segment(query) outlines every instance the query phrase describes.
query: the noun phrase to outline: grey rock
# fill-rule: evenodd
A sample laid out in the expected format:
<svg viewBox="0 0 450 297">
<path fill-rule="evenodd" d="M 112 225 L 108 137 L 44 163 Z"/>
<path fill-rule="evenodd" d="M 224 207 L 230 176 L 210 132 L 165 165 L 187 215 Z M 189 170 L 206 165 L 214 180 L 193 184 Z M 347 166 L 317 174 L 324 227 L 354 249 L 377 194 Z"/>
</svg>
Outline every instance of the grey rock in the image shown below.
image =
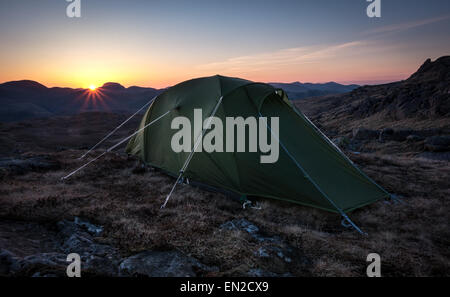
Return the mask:
<svg viewBox="0 0 450 297">
<path fill-rule="evenodd" d="M 114 276 L 118 274 L 118 266 L 121 260 L 120 254 L 116 248 L 105 244 L 97 243 L 92 235 L 100 235 L 103 231 L 103 227 L 94 225 L 87 221 L 75 217 L 74 222 L 65 220 L 58 222 L 59 233 L 61 236 L 61 249 L 66 253 L 77 253 L 80 255 L 82 263 L 82 269 L 91 270 L 98 274 Z"/>
<path fill-rule="evenodd" d="M 247 272 L 247 276 L 252 277 L 291 277 L 293 276 L 290 272 L 281 274 L 272 272 L 258 268 L 254 268 L 256 269 L 251 269 Z"/>
<path fill-rule="evenodd" d="M 214 268 L 207 267 L 194 258 L 185 255 L 177 251 L 145 251 L 127 258 L 120 263 L 119 270 L 120 276 L 136 276 L 159 277 L 193 277 L 197 276 L 197 273 L 203 271 L 212 271 Z"/>
<path fill-rule="evenodd" d="M 101 275 L 114 276 L 119 276 L 119 268 L 120 258 L 116 254 L 112 254 L 112 255 L 100 257 L 101 256 L 92 255 L 82 258 L 83 262 L 83 268 L 91 271 Z"/>
<path fill-rule="evenodd" d="M 91 239 L 82 235 L 78 234 L 72 234 L 69 238 L 65 239 L 62 245 L 62 249 L 67 253 L 88 253 L 93 252 L 93 248 L 92 247 L 94 244 Z"/>
<path fill-rule="evenodd" d="M 255 225 L 247 220 L 242 218 L 243 219 L 235 219 L 231 221 L 226 222 L 220 226 L 220 229 L 233 230 L 240 230 L 246 232 L 252 236 L 255 239 L 261 242 L 269 241 L 272 242 L 280 242 L 279 238 L 275 237 L 267 237 L 261 234 L 260 229 Z"/>
<path fill-rule="evenodd" d="M 272 258 L 277 257 L 281 260 L 287 263 L 291 263 L 293 259 L 285 254 L 286 253 L 292 254 L 292 248 L 289 247 L 285 245 L 280 246 L 272 245 L 268 245 L 264 247 L 260 247 L 254 254 L 259 257 L 264 258 Z"/>
<path fill-rule="evenodd" d="M 61 238 L 61 247 L 64 252 L 69 253 L 88 254 L 102 257 L 113 254 L 115 259 L 117 253 L 116 249 L 108 245 L 96 243 L 92 234 L 96 235 L 103 232 L 103 228 L 82 220 L 75 218 L 73 222 L 65 220 L 58 222 L 58 227 Z"/>
<path fill-rule="evenodd" d="M 97 226 L 87 221 L 83 220 L 78 217 L 76 217 L 75 216 L 74 221 L 75 224 L 84 228 L 90 233 L 93 235 L 98 236 L 103 232 L 103 227 L 101 226 Z"/>
<path fill-rule="evenodd" d="M 64 234 L 65 236 L 69 236 L 71 234 L 76 233 L 83 232 L 87 233 L 91 235 L 98 236 L 103 232 L 103 228 L 102 226 L 98 226 L 91 223 L 86 220 L 80 219 L 79 217 L 75 217 L 73 221 L 64 220 L 57 223 L 58 230 Z"/>
<path fill-rule="evenodd" d="M 288 245 L 281 240 L 278 236 L 265 236 L 260 232 L 259 228 L 252 223 L 244 219 L 235 219 L 225 223 L 220 226 L 221 229 L 230 230 L 240 230 L 248 233 L 252 237 L 258 241 L 262 245 L 254 253 L 255 256 L 272 260 L 278 259 L 288 264 L 292 262 L 294 252 L 293 248 Z"/>
<path fill-rule="evenodd" d="M 15 273 L 24 272 L 39 268 L 42 269 L 43 267 L 50 268 L 56 270 L 65 271 L 65 268 L 67 265 L 66 259 L 67 255 L 60 253 L 54 252 L 49 253 L 41 253 L 28 256 L 23 258 L 16 262 L 11 265 L 10 272 Z"/>
<path fill-rule="evenodd" d="M 221 229 L 234 230 L 242 230 L 247 232 L 250 234 L 256 234 L 259 232 L 259 228 L 245 219 L 234 219 L 234 220 L 226 222 L 220 226 Z"/>
<path fill-rule="evenodd" d="M 268 271 L 264 270 L 257 268 L 259 269 L 252 269 L 247 272 L 247 276 L 254 277 L 275 277 L 279 276 L 278 274 Z"/>
<path fill-rule="evenodd" d="M 269 255 L 269 254 L 264 247 L 260 247 L 255 253 L 257 256 L 265 258 L 266 256 L 268 259 Z"/>
<path fill-rule="evenodd" d="M 57 230 L 49 229 L 48 232 L 51 236 L 53 244 L 44 248 L 44 250 L 49 250 L 52 252 L 38 252 L 25 257 L 17 257 L 8 251 L 0 249 L 0 275 L 32 276 L 36 277 L 59 276 L 65 276 L 65 270 L 69 264 L 66 260 L 69 253 L 76 253 L 80 255 L 82 272 L 92 275 L 118 276 L 118 267 L 122 258 L 118 250 L 110 245 L 99 243 L 94 236 L 100 234 L 104 229 L 85 220 L 76 218 L 72 221 L 64 220 L 57 223 Z"/>
<path fill-rule="evenodd" d="M 58 275 L 51 273 L 42 273 L 38 271 L 38 272 L 35 273 L 31 276 L 34 277 L 58 277 Z"/>
</svg>

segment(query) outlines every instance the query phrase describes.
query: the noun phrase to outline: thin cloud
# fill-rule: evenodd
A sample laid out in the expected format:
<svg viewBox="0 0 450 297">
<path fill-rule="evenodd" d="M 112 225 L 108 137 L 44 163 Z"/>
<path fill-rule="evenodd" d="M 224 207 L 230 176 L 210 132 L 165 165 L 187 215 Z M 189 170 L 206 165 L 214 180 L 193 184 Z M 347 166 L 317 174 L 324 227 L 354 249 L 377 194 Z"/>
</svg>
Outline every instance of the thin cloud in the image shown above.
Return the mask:
<svg viewBox="0 0 450 297">
<path fill-rule="evenodd" d="M 362 34 L 366 34 L 368 35 L 372 34 L 393 33 L 405 31 L 414 28 L 443 21 L 450 19 L 450 15 L 446 15 L 444 16 L 443 16 L 416 21 L 403 23 L 384 26 L 371 30 L 366 31 Z"/>
<path fill-rule="evenodd" d="M 200 70 L 205 70 L 209 71 L 216 70 L 231 72 L 248 70 L 257 71 L 263 69 L 269 69 L 273 67 L 279 67 L 285 65 L 293 65 L 314 63 L 326 59 L 336 57 L 341 50 L 349 50 L 361 46 L 366 45 L 366 41 L 355 41 L 336 45 L 319 47 L 302 47 L 282 49 L 271 52 L 257 54 L 230 58 L 224 61 L 216 62 L 200 65 L 196 68 Z"/>
</svg>

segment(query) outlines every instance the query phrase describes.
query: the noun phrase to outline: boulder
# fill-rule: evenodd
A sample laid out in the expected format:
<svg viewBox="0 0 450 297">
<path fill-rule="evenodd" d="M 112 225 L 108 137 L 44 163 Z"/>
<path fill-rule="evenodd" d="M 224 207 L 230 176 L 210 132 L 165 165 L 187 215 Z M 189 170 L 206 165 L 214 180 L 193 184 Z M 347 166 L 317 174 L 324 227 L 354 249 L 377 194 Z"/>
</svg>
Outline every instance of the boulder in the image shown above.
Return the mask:
<svg viewBox="0 0 450 297">
<path fill-rule="evenodd" d="M 235 219 L 231 221 L 226 222 L 220 226 L 221 229 L 230 230 L 238 230 L 246 232 L 253 238 L 258 241 L 259 248 L 255 250 L 253 254 L 258 257 L 263 258 L 278 266 L 283 265 L 288 265 L 292 263 L 294 258 L 296 258 L 296 260 L 300 260 L 300 257 L 296 257 L 294 249 L 283 241 L 280 237 L 276 236 L 265 236 L 256 225 L 242 218 L 243 219 Z"/>
<path fill-rule="evenodd" d="M 188 256 L 178 251 L 145 251 L 127 258 L 120 263 L 119 270 L 120 276 L 136 276 L 159 277 L 196 277 L 198 272 L 207 271 L 211 271 L 214 270 L 204 265 L 194 258 Z"/>
<path fill-rule="evenodd" d="M 79 226 L 85 229 L 86 231 L 95 236 L 100 236 L 103 231 L 103 227 L 101 226 L 97 226 L 85 220 L 80 219 L 79 217 L 75 217 L 74 219 L 74 223 Z"/>
<path fill-rule="evenodd" d="M 234 219 L 234 220 L 223 223 L 220 227 L 221 229 L 232 230 L 242 230 L 247 232 L 252 235 L 256 235 L 259 231 L 258 227 L 247 220 L 245 219 Z"/>
<path fill-rule="evenodd" d="M 61 236 L 61 249 L 65 254 L 76 253 L 80 255 L 82 263 L 82 269 L 90 271 L 100 275 L 107 275 L 114 276 L 118 275 L 118 266 L 121 258 L 117 249 L 111 246 L 105 244 L 97 243 L 94 238 L 95 235 L 100 235 L 103 231 L 103 227 L 95 225 L 85 220 L 75 217 L 74 222 L 65 220 L 58 222 L 59 235 Z"/>
<path fill-rule="evenodd" d="M 19 260 L 13 264 L 10 268 L 10 272 L 14 274 L 25 275 L 33 274 L 38 271 L 51 271 L 61 276 L 65 275 L 65 271 L 67 266 L 66 257 L 68 256 L 62 253 L 54 252 L 48 253 L 42 253 L 31 255 Z"/>
</svg>

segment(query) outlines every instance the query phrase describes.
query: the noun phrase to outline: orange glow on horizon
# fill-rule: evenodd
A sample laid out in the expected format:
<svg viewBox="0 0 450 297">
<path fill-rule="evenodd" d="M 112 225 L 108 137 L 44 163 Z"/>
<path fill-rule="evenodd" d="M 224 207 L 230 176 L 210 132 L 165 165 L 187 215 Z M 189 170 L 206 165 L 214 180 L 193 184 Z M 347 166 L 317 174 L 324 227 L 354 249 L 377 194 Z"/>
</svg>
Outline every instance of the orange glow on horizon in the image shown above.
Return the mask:
<svg viewBox="0 0 450 297">
<path fill-rule="evenodd" d="M 74 99 L 77 101 L 81 101 L 82 105 L 79 112 L 83 112 L 89 110 L 102 110 L 111 111 L 110 106 L 114 104 L 113 99 L 100 89 L 96 87 L 93 91 L 90 87 L 81 92 L 79 96 Z"/>
</svg>

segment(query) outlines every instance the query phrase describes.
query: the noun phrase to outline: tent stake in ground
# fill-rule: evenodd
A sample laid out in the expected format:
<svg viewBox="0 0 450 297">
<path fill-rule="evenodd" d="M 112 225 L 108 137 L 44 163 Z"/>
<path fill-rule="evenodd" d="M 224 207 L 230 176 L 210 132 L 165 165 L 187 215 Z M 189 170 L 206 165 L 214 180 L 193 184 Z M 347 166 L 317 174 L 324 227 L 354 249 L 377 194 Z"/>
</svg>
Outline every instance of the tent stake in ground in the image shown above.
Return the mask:
<svg viewBox="0 0 450 297">
<path fill-rule="evenodd" d="M 314 181 L 304 169 L 292 155 L 281 141 L 273 132 L 266 120 L 264 122 L 267 128 L 270 132 L 275 138 L 283 149 L 287 154 L 293 161 L 300 170 L 305 177 L 316 187 L 318 191 L 322 193 L 322 194 L 339 212 L 346 221 L 356 230 L 361 234 L 366 235 L 368 234 L 364 232 L 355 224 L 354 224 L 341 208 L 337 206 L 319 186 Z M 262 114 L 259 111 L 259 118 L 263 118 Z"/>
</svg>

